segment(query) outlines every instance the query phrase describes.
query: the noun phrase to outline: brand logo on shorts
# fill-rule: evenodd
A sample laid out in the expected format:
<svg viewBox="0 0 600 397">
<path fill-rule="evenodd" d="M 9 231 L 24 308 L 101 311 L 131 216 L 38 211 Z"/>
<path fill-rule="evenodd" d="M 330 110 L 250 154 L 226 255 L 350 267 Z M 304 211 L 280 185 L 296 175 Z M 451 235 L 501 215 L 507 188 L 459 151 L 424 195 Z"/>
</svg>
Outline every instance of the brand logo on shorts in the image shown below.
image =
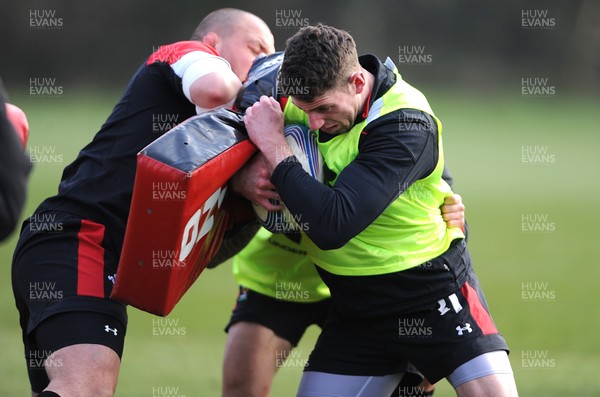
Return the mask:
<svg viewBox="0 0 600 397">
<path fill-rule="evenodd" d="M 457 326 L 456 329 L 459 337 L 463 335 L 464 331 L 468 331 L 468 333 L 471 333 L 472 331 L 470 324 L 471 323 L 465 323 L 465 327 Z"/>
<path fill-rule="evenodd" d="M 110 325 L 105 325 L 105 332 L 113 332 L 115 336 L 117 336 L 117 332 L 118 330 L 116 328 L 112 329 L 108 326 Z"/>
</svg>

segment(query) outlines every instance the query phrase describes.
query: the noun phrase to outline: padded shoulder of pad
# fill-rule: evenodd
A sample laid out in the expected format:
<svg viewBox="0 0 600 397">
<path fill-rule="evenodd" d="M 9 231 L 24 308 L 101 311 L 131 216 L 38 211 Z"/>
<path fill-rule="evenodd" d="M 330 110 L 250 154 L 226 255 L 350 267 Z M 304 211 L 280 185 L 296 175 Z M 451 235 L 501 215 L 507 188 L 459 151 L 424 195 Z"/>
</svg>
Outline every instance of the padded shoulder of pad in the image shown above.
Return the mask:
<svg viewBox="0 0 600 397">
<path fill-rule="evenodd" d="M 255 60 L 249 72 L 248 77 L 238 95 L 235 102 L 235 109 L 241 112 L 245 112 L 245 110 L 259 100 L 262 95 L 273 97 L 278 100 L 280 96 L 277 89 L 278 83 L 278 75 L 283 59 L 284 52 L 277 52 L 269 55 L 260 57 Z"/>
<path fill-rule="evenodd" d="M 240 114 L 226 109 L 220 109 L 189 118 L 144 148 L 140 153 L 184 172 L 190 172 L 217 156 L 235 144 L 247 139 L 248 137 Z"/>
</svg>

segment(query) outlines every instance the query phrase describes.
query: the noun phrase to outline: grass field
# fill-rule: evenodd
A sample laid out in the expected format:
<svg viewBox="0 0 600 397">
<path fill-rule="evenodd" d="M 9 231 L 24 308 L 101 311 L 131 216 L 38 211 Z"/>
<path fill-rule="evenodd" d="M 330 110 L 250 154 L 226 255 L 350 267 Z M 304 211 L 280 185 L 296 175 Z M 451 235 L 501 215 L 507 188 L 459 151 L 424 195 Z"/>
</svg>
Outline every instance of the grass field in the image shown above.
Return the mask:
<svg viewBox="0 0 600 397">
<path fill-rule="evenodd" d="M 477 272 L 485 290 L 495 320 L 512 348 L 511 359 L 521 396 L 567 397 L 600 396 L 600 346 L 596 333 L 600 326 L 600 316 L 594 302 L 600 297 L 597 281 L 600 277 L 599 213 L 597 206 L 600 189 L 598 178 L 600 167 L 599 103 L 561 96 L 553 98 L 526 98 L 519 95 L 487 96 L 456 96 L 449 93 L 425 91 L 443 123 L 447 162 L 455 179 L 455 189 L 464 196 L 471 233 L 469 244 Z M 219 396 L 221 366 L 225 335 L 223 331 L 237 292 L 230 271 L 230 265 L 226 264 L 217 269 L 205 272 L 166 321 L 130 308 L 130 320 L 117 396 L 130 397 L 157 396 L 168 390 L 175 396 Z M 11 97 L 28 113 L 31 129 L 29 148 L 49 148 L 54 151 L 53 161 L 37 163 L 31 177 L 28 204 L 23 216 L 28 216 L 45 196 L 55 193 L 62 170 L 91 138 L 110 111 L 117 98 L 110 94 L 91 96 L 66 94 L 61 98 Z M 16 310 L 10 286 L 10 262 L 16 234 L 0 246 L 0 396 L 29 396 Z M 280 369 L 271 396 L 293 396 L 302 368 L 296 365 Z M 307 358 L 319 329 L 311 329 L 298 349 L 301 358 Z M 154 328 L 167 323 L 181 335 L 156 337 Z M 443 380 L 436 395 L 440 397 L 455 395 Z"/>
</svg>

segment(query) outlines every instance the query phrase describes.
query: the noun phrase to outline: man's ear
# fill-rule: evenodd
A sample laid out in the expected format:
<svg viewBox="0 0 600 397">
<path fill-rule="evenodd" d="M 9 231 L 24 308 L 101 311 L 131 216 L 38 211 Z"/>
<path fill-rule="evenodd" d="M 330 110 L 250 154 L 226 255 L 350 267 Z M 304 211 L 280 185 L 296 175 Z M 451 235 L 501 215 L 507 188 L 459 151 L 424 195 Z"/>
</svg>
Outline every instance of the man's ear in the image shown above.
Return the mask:
<svg viewBox="0 0 600 397">
<path fill-rule="evenodd" d="M 218 40 L 219 39 L 217 34 L 213 32 L 208 32 L 204 37 L 202 40 L 203 43 L 208 45 L 214 48 L 216 47 Z"/>
<path fill-rule="evenodd" d="M 362 93 L 362 92 L 366 87 L 366 79 L 364 73 L 361 71 L 356 71 L 351 75 L 349 79 L 349 83 L 353 85 L 356 92 L 358 94 Z"/>
</svg>

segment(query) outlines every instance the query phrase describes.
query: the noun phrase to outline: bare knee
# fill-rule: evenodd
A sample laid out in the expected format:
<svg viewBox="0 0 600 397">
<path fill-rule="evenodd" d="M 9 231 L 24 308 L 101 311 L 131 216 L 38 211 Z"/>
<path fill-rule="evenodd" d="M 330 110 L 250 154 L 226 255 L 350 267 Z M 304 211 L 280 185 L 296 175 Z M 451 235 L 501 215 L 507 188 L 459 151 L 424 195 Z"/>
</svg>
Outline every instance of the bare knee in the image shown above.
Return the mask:
<svg viewBox="0 0 600 397">
<path fill-rule="evenodd" d="M 230 328 L 226 347 L 223 370 L 223 397 L 267 397 L 270 393 L 273 378 L 277 368 L 276 359 L 279 355 L 286 356 L 292 347 L 290 343 L 274 334 L 273 331 L 261 325 L 247 322 L 240 322 L 235 324 Z"/>
<path fill-rule="evenodd" d="M 223 397 L 265 397 L 269 396 L 271 387 L 271 382 L 253 382 L 249 379 L 244 377 L 239 374 L 232 375 L 223 380 Z"/>
<path fill-rule="evenodd" d="M 46 365 L 46 369 L 50 382 L 46 389 L 54 392 L 63 397 L 112 397 L 115 393 L 120 363 L 118 355 L 111 349 L 102 345 L 84 344 L 70 346 L 57 350 L 48 358 L 47 362 L 53 365 Z"/>
</svg>

